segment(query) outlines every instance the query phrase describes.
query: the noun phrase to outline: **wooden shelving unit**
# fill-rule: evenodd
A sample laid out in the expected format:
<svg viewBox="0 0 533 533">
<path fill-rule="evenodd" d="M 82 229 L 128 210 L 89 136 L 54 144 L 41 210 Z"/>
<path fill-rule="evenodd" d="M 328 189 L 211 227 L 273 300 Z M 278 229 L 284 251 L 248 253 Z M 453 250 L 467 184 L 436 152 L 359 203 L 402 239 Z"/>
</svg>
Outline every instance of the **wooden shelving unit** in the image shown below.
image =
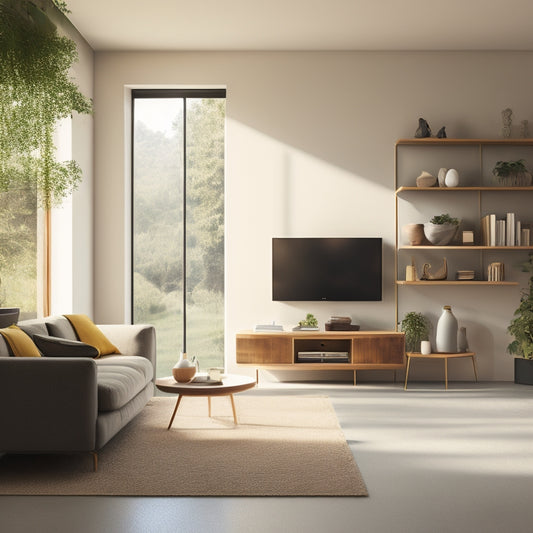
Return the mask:
<svg viewBox="0 0 533 533">
<path fill-rule="evenodd" d="M 533 163 L 533 139 L 439 139 L 435 138 L 419 139 L 399 139 L 395 146 L 395 208 L 396 232 L 395 265 L 396 307 L 398 314 L 398 287 L 429 287 L 447 286 L 452 289 L 459 286 L 481 287 L 516 286 L 517 282 L 511 281 L 490 282 L 478 277 L 486 277 L 486 254 L 493 252 L 521 252 L 533 250 L 533 244 L 528 246 L 484 246 L 479 244 L 438 246 L 427 245 L 411 246 L 400 243 L 400 199 L 416 207 L 418 202 L 430 202 L 434 205 L 442 206 L 442 212 L 453 212 L 453 207 L 459 203 L 471 202 L 472 208 L 478 221 L 487 213 L 484 204 L 485 194 L 489 195 L 493 203 L 495 194 L 501 193 L 501 205 L 514 206 L 514 193 L 529 194 L 533 192 L 533 186 L 501 186 L 490 184 L 488 178 L 493 168 L 488 164 L 496 153 L 514 154 L 509 160 L 519 159 L 515 153 L 528 149 L 529 159 Z M 405 174 L 405 169 L 412 170 L 414 158 L 420 153 L 420 161 L 426 162 L 435 159 L 435 164 L 438 168 L 438 156 L 451 152 L 441 152 L 441 148 L 427 151 L 432 147 L 454 147 L 455 152 L 465 155 L 471 165 L 470 174 L 465 181 L 465 186 L 451 187 L 417 187 L 407 182 L 414 181 L 414 176 Z M 459 255 L 464 253 L 465 262 L 478 263 L 476 280 L 406 281 L 400 265 L 400 254 L 410 254 L 421 262 L 433 252 L 450 253 L 457 264 Z M 399 160 L 401 147 L 409 147 L 402 157 L 404 175 L 399 176 Z M 533 223 L 533 213 L 526 216 L 525 222 Z M 402 259 L 405 263 L 407 258 L 403 255 Z"/>
</svg>

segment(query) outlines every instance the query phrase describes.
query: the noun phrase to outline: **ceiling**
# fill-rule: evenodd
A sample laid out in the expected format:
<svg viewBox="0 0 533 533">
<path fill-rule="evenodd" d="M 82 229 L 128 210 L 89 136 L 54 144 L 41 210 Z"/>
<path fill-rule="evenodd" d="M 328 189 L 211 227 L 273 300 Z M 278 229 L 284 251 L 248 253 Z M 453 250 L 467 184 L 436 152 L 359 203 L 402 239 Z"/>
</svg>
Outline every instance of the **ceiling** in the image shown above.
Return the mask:
<svg viewBox="0 0 533 533">
<path fill-rule="evenodd" d="M 252 0 L 67 0 L 71 21 L 95 50 L 290 50 L 533 50 L 533 1 L 527 0 Z"/>
</svg>

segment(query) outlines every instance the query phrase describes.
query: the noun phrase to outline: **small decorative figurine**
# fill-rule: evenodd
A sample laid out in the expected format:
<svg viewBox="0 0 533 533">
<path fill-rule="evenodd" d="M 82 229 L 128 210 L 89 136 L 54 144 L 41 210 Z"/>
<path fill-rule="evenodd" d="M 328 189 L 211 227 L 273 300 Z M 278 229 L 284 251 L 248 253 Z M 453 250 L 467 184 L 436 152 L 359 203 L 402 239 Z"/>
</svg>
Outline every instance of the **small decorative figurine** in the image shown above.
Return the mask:
<svg viewBox="0 0 533 533">
<path fill-rule="evenodd" d="M 437 138 L 447 138 L 447 135 L 445 130 L 445 126 L 443 126 L 437 133 Z"/>
<path fill-rule="evenodd" d="M 419 118 L 419 125 L 417 129 L 415 134 L 415 138 L 424 138 L 431 137 L 431 130 L 428 123 L 427 122 L 424 118 Z"/>
<path fill-rule="evenodd" d="M 434 280 L 446 280 L 448 271 L 447 270 L 447 261 L 444 257 L 442 267 L 434 273 L 431 273 L 432 266 L 428 263 L 423 264 L 423 273 L 420 279 L 429 281 Z"/>
<path fill-rule="evenodd" d="M 512 114 L 512 110 L 509 108 L 507 108 L 502 111 L 502 127 L 501 134 L 503 138 L 510 138 L 511 134 Z"/>
</svg>

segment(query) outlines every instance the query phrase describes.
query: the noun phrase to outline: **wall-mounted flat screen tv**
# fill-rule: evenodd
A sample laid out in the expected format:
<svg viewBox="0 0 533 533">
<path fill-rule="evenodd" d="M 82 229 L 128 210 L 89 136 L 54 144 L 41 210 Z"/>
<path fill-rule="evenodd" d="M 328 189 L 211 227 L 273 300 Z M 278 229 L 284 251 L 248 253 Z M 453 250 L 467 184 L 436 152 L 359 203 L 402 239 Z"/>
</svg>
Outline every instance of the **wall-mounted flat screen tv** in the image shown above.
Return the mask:
<svg viewBox="0 0 533 533">
<path fill-rule="evenodd" d="M 272 295 L 274 301 L 380 301 L 382 297 L 382 238 L 272 238 Z"/>
</svg>

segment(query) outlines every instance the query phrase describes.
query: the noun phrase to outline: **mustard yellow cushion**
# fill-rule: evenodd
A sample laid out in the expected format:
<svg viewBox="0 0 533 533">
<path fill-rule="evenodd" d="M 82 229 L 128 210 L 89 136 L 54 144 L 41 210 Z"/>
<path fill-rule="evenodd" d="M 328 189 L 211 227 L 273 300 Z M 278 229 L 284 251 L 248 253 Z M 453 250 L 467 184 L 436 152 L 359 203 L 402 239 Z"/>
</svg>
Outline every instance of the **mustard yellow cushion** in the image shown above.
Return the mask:
<svg viewBox="0 0 533 533">
<path fill-rule="evenodd" d="M 120 353 L 117 347 L 113 345 L 96 325 L 92 321 L 89 317 L 83 314 L 73 314 L 69 315 L 64 315 L 72 325 L 80 341 L 96 348 L 100 355 L 118 354 Z"/>
<path fill-rule="evenodd" d="M 14 354 L 17 357 L 40 357 L 41 355 L 37 347 L 29 336 L 16 325 L 12 325 L 8 327 L 0 329 L 0 334 L 5 338 Z"/>
</svg>

